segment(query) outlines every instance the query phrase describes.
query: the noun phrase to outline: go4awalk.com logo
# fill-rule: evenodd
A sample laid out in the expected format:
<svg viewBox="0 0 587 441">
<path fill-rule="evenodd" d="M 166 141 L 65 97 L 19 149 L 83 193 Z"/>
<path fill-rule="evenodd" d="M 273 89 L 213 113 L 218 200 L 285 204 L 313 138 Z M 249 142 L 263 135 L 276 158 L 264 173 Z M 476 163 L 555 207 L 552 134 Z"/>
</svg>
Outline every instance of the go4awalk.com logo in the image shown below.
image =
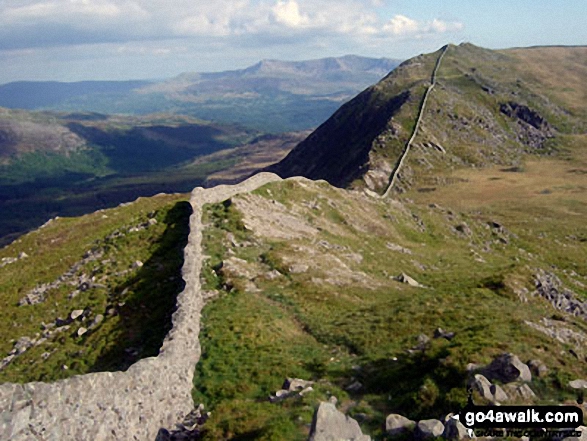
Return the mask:
<svg viewBox="0 0 587 441">
<path fill-rule="evenodd" d="M 564 432 L 564 436 L 581 436 L 577 428 L 583 424 L 583 412 L 579 407 L 573 406 L 478 406 L 473 404 L 471 399 L 467 405 L 459 414 L 458 418 L 463 425 L 477 436 L 546 436 L 550 435 L 559 436 Z"/>
</svg>

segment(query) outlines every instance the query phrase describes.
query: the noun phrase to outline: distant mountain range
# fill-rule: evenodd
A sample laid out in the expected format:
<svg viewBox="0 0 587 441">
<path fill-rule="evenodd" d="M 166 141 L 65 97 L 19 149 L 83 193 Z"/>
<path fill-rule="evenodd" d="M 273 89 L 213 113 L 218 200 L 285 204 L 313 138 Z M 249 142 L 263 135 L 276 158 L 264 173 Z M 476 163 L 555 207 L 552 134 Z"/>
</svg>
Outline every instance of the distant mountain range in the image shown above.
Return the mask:
<svg viewBox="0 0 587 441">
<path fill-rule="evenodd" d="M 293 62 L 266 60 L 244 69 L 212 73 L 184 73 L 174 78 L 161 81 L 88 81 L 67 83 L 55 82 L 16 82 L 0 85 L 0 107 L 35 110 L 83 111 L 139 115 L 158 112 L 175 113 L 225 123 L 238 123 L 261 131 L 279 132 L 314 128 L 327 118 L 343 103 L 365 88 L 381 79 L 399 64 L 398 60 L 383 58 L 378 59 L 349 55 L 342 57 Z"/>
</svg>

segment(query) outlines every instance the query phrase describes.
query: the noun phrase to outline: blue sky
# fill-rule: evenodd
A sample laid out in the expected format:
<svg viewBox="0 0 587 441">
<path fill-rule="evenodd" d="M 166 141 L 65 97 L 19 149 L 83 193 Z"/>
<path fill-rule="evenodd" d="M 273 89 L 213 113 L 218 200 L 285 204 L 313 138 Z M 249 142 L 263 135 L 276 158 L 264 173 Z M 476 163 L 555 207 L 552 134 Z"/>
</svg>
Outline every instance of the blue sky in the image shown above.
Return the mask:
<svg viewBox="0 0 587 441">
<path fill-rule="evenodd" d="M 447 42 L 458 43 L 465 41 L 489 48 L 501 48 L 540 45 L 587 45 L 587 1 L 497 0 L 483 2 L 468 0 L 206 0 L 0 0 L 0 83 L 19 80 L 115 80 L 171 77 L 186 71 L 214 71 L 246 67 L 262 59 L 298 60 L 350 54 L 405 59 L 423 52 L 433 51 Z"/>
</svg>

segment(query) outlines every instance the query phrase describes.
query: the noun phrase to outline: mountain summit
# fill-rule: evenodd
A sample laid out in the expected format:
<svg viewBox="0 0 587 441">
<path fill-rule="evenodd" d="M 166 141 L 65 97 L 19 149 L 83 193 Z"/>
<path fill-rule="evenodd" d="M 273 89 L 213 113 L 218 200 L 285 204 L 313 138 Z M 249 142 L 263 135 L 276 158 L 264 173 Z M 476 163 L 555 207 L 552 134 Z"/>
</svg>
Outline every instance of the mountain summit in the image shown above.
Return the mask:
<svg viewBox="0 0 587 441">
<path fill-rule="evenodd" d="M 398 188 L 404 190 L 414 184 L 416 170 L 421 183 L 430 171 L 459 165 L 482 166 L 490 164 L 517 165 L 524 154 L 549 154 L 563 135 L 583 132 L 587 126 L 585 102 L 585 89 L 581 80 L 587 72 L 586 66 L 581 62 L 587 54 L 587 47 L 543 47 L 494 51 L 467 44 L 450 45 L 434 53 L 418 56 L 403 63 L 377 84 L 368 88 L 342 107 L 279 163 L 268 169 L 284 177 L 300 175 L 313 179 L 323 179 L 339 187 L 366 187 L 380 193 L 385 191 L 411 137 L 415 134 L 409 159 L 398 175 Z M 434 91 L 428 94 L 434 69 L 444 53 L 442 61 L 438 66 Z M 556 83 L 555 78 L 564 78 L 565 87 Z M 416 121 L 420 121 L 418 131 L 414 133 Z"/>
</svg>

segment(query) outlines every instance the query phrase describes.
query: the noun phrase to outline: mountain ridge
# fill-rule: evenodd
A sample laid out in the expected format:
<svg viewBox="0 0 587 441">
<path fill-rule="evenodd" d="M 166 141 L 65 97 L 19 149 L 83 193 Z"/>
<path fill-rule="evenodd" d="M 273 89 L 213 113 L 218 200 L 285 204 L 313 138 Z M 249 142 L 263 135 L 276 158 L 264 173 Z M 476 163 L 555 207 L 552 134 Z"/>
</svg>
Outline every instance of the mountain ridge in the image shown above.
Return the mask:
<svg viewBox="0 0 587 441">
<path fill-rule="evenodd" d="M 0 85 L 0 106 L 25 108 L 31 110 L 90 111 L 104 113 L 143 114 L 163 112 L 183 114 L 207 120 L 245 125 L 262 131 L 281 132 L 303 130 L 314 127 L 324 120 L 342 103 L 364 88 L 378 80 L 398 64 L 397 60 L 382 58 L 377 59 L 357 56 L 344 56 L 295 62 L 266 60 L 243 69 L 218 72 L 199 73 L 187 72 L 165 80 L 155 81 L 105 82 L 76 82 L 70 83 L 48 82 L 19 82 Z"/>
<path fill-rule="evenodd" d="M 569 133 L 581 134 L 587 126 L 587 118 L 580 100 L 573 101 L 568 92 L 542 87 L 540 82 L 549 81 L 547 73 L 536 79 L 531 70 L 516 65 L 520 58 L 532 56 L 550 48 L 543 49 L 517 50 L 492 51 L 467 44 L 449 46 L 445 60 L 438 73 L 438 86 L 431 95 L 431 102 L 423 117 L 423 127 L 416 139 L 416 164 L 412 160 L 401 180 L 400 190 L 410 185 L 416 169 L 452 166 L 465 163 L 480 165 L 497 162 L 515 164 L 523 154 L 551 154 L 554 143 Z M 436 53 L 415 57 L 401 64 L 382 80 L 343 106 L 282 161 L 267 169 L 283 176 L 303 175 L 313 179 L 325 179 L 337 186 L 365 186 L 382 194 L 409 138 L 418 114 L 418 103 L 423 99 L 436 57 Z M 390 103 L 407 94 L 410 96 L 377 128 L 371 131 L 355 119 L 359 113 L 368 119 L 380 115 L 379 108 L 385 103 Z M 578 72 L 576 78 L 582 78 L 581 58 L 560 56 L 567 61 L 558 71 Z M 352 137 L 337 137 L 347 129 L 347 125 L 356 127 L 353 135 L 363 140 L 360 155 Z M 487 147 L 498 138 L 503 140 L 498 154 Z M 447 136 L 448 127 L 458 128 L 458 138 L 452 139 Z M 581 82 L 575 79 L 571 89 L 581 96 Z M 547 122 L 543 126 L 534 126 L 528 118 Z M 349 163 L 343 170 L 337 165 L 341 159 Z M 560 51 L 586 51 L 582 48 L 564 48 Z M 505 109 L 511 105 L 521 110 L 513 112 Z M 535 60 L 531 60 L 535 69 L 539 67 Z M 472 140 L 474 147 L 464 145 Z M 450 112 L 446 107 L 443 103 L 450 103 Z M 502 79 L 500 72 L 508 72 Z"/>
<path fill-rule="evenodd" d="M 429 80 L 440 52 L 418 56 L 344 106 L 319 132 L 335 158 L 320 167 L 342 181 L 357 168 L 339 166 L 351 152 L 332 146 L 358 131 L 347 145 L 364 148 L 372 168 L 343 188 L 299 177 L 285 180 L 261 174 L 237 186 L 194 190 L 191 201 L 194 211 L 182 271 L 175 268 L 154 281 L 164 262 L 152 249 L 179 245 L 177 241 L 166 242 L 160 234 L 186 223 L 185 201 L 179 219 L 165 214 L 181 196 L 149 198 L 77 219 L 59 219 L 1 249 L 0 283 L 5 289 L 2 326 L 8 338 L 0 342 L 9 363 L 1 374 L 21 382 L 41 375 L 62 378 L 77 372 L 89 372 L 101 348 L 91 344 L 102 332 L 120 344 L 121 361 L 142 351 L 106 329 L 120 320 L 158 313 L 141 290 L 156 296 L 185 277 L 186 287 L 174 319 L 188 334 L 169 333 L 162 350 L 163 357 L 138 361 L 125 373 L 100 373 L 49 384 L 1 385 L 0 394 L 7 407 L 4 430 L 59 432 L 54 416 L 63 411 L 69 418 L 63 430 L 73 438 L 97 438 L 113 428 L 128 439 L 183 420 L 185 432 L 205 439 L 308 439 L 314 409 L 327 400 L 377 440 L 394 439 L 398 415 L 409 417 L 405 437 L 418 436 L 426 422 L 446 430 L 451 422 L 444 416 L 458 412 L 471 399 L 477 404 L 572 405 L 587 411 L 581 392 L 586 381 L 587 303 L 587 241 L 584 220 L 587 215 L 587 137 L 578 106 L 576 114 L 563 112 L 574 97 L 550 88 L 551 98 L 538 93 L 544 83 L 532 83 L 509 63 L 514 57 L 464 44 L 447 50 L 433 91 Z M 393 162 L 408 152 L 395 192 L 382 199 L 370 189 L 385 188 Z M 201 425 L 202 407 L 190 411 L 189 395 L 195 353 L 203 355 L 195 366 L 192 398 L 212 411 Z M 525 370 L 519 379 L 499 376 L 506 360 Z M 45 293 L 41 302 L 18 302 L 31 291 Z M 334 142 L 325 135 L 354 121 Z M 80 282 L 77 287 L 50 283 L 72 278 Z M 306 388 L 298 392 L 285 385 L 293 380 Z M 310 166 L 317 155 L 309 149 L 304 150 Z M 77 398 L 60 405 L 61 392 Z M 404 143 L 415 133 L 410 151 Z M 75 248 L 67 239 L 76 235 Z M 565 81 L 565 89 L 578 84 Z"/>
</svg>

